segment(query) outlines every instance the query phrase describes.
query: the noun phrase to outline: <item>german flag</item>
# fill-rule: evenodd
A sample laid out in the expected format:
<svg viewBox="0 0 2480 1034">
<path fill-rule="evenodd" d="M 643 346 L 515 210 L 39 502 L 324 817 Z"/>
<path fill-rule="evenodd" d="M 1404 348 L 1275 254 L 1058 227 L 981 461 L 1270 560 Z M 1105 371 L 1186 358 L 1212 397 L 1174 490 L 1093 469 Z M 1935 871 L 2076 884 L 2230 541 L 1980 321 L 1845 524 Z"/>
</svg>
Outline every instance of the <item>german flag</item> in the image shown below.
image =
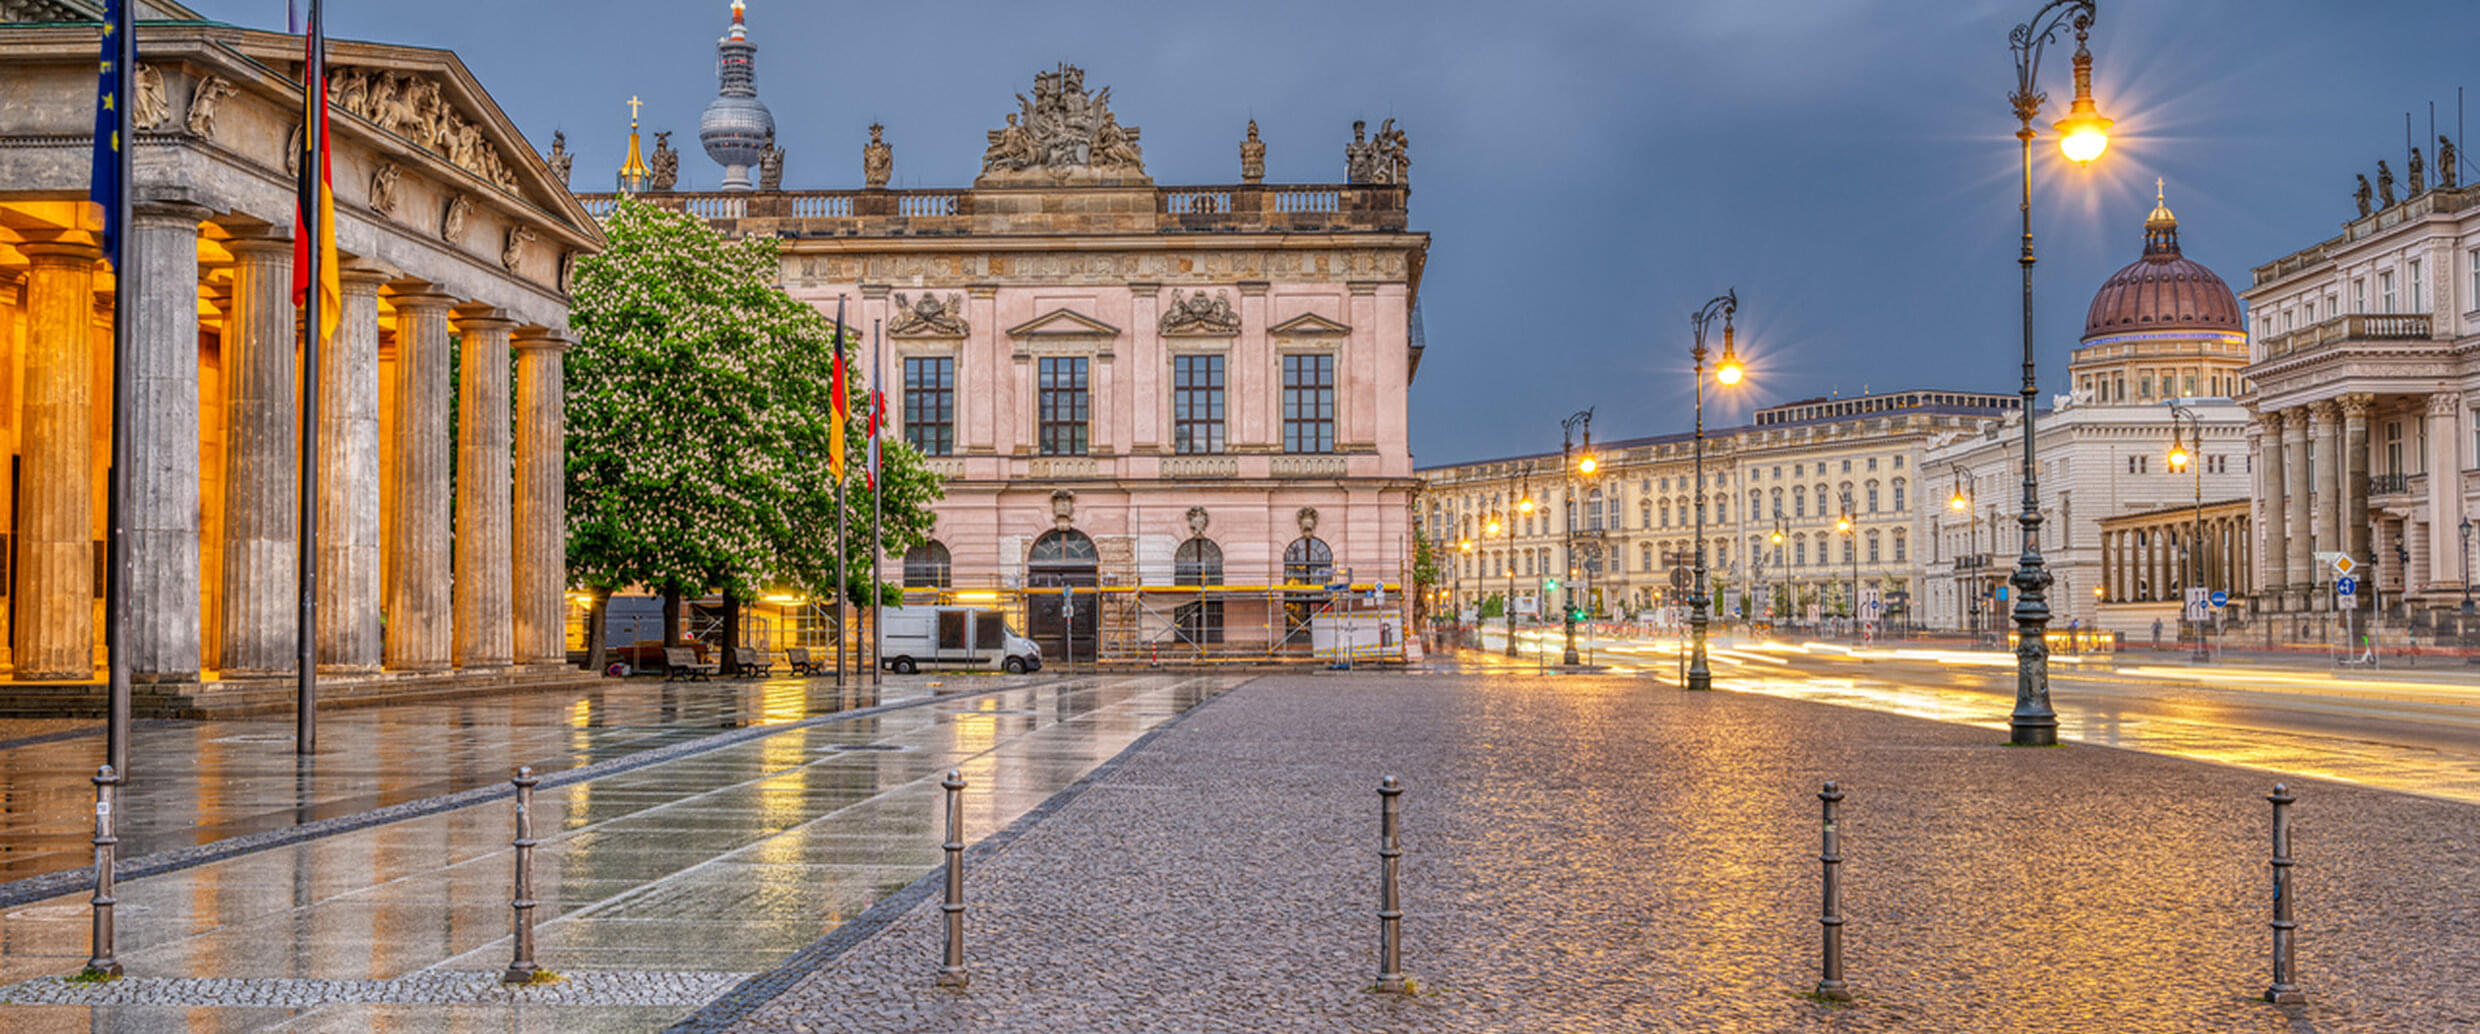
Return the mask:
<svg viewBox="0 0 2480 1034">
<path fill-rule="evenodd" d="M 846 431 L 849 415 L 847 395 L 845 353 L 846 331 L 843 300 L 839 298 L 833 341 L 834 354 L 831 378 L 829 465 L 832 476 L 840 486 L 846 477 Z"/>
<path fill-rule="evenodd" d="M 298 194 L 293 263 L 294 304 L 308 305 L 314 274 L 318 291 L 316 312 L 320 342 L 331 340 L 340 324 L 341 294 L 335 228 L 335 213 L 328 145 L 328 99 L 325 84 L 325 44 L 320 0 L 311 0 L 305 30 L 303 145 Z"/>
</svg>

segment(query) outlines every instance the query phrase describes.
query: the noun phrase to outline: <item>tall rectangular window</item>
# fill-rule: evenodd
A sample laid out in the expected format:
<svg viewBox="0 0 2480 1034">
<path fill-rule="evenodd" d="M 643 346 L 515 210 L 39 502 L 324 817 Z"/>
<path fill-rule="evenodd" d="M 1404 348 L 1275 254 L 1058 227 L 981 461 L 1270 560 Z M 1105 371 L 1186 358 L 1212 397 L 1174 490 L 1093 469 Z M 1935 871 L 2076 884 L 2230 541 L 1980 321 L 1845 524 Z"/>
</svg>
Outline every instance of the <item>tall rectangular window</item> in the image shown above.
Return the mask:
<svg viewBox="0 0 2480 1034">
<path fill-rule="evenodd" d="M 1088 359 L 1084 357 L 1045 357 L 1038 360 L 1038 433 L 1040 454 L 1047 456 L 1081 456 L 1088 454 L 1090 407 L 1088 388 Z"/>
<path fill-rule="evenodd" d="M 2463 307 L 2465 311 L 2480 310 L 2480 248 L 2473 248 L 2467 254 L 2470 280 L 2469 294 Z"/>
<path fill-rule="evenodd" d="M 950 357 L 908 357 L 903 360 L 902 416 L 906 441 L 925 456 L 946 456 L 952 454 L 954 446 L 954 359 Z"/>
<path fill-rule="evenodd" d="M 2424 314 L 2427 310 L 2422 260 L 2412 258 L 2407 265 L 2407 277 L 2409 290 L 2410 312 Z"/>
<path fill-rule="evenodd" d="M 1282 396 L 1284 451 L 1288 453 L 1328 453 L 1334 450 L 1334 384 L 1333 356 L 1328 354 L 1284 355 Z"/>
<path fill-rule="evenodd" d="M 2383 314 L 2393 314 L 2397 311 L 2396 274 L 2392 271 L 2381 271 L 2379 275 L 2379 291 Z"/>
<path fill-rule="evenodd" d="M 1224 452 L 1225 434 L 1224 356 L 1218 355 L 1181 355 L 1173 357 L 1173 408 L 1175 452 L 1185 454 L 1211 454 Z"/>
</svg>

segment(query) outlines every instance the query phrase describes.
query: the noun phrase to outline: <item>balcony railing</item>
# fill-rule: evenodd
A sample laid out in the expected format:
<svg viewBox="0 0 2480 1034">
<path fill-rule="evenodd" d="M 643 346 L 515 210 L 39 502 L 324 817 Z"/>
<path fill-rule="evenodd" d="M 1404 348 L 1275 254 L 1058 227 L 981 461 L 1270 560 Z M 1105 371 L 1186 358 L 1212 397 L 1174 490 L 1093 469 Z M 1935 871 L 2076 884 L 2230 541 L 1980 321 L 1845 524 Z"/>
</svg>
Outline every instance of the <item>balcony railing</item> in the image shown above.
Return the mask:
<svg viewBox="0 0 2480 1034">
<path fill-rule="evenodd" d="M 1091 230 L 1098 221 L 1113 231 L 1194 232 L 1405 230 L 1409 188 L 1390 184 L 1295 185 L 1240 184 L 1231 186 L 1003 188 L 991 189 L 647 192 L 636 196 L 648 204 L 715 222 L 737 224 L 724 228 L 737 234 L 818 237 L 874 235 L 1044 232 L 1052 229 Z M 617 210 L 620 194 L 591 193 L 577 195 L 589 213 L 599 218 Z M 1091 199 L 1108 195 L 1108 204 Z"/>
<path fill-rule="evenodd" d="M 2406 493 L 2409 489 L 2410 475 L 2401 473 L 2372 474 L 2368 479 L 2368 495 L 2375 496 Z"/>
<path fill-rule="evenodd" d="M 2273 359 L 2334 343 L 2353 340 L 2413 341 L 2431 339 L 2431 317 L 2426 314 L 2352 314 L 2333 318 L 2264 339 L 2264 359 Z"/>
</svg>

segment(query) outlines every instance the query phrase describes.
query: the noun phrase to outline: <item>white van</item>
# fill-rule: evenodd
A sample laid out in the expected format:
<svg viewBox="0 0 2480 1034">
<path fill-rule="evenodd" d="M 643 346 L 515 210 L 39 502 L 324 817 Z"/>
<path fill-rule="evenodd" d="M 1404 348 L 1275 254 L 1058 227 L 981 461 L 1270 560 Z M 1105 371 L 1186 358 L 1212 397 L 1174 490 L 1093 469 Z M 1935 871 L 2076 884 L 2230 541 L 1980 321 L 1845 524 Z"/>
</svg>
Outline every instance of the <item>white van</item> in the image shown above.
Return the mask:
<svg viewBox="0 0 2480 1034">
<path fill-rule="evenodd" d="M 1040 670 L 1043 661 L 1036 643 L 1012 632 L 999 612 L 987 608 L 924 605 L 886 608 L 882 613 L 878 654 L 885 669 L 906 675 L 928 665 L 993 668 L 1016 674 Z"/>
</svg>

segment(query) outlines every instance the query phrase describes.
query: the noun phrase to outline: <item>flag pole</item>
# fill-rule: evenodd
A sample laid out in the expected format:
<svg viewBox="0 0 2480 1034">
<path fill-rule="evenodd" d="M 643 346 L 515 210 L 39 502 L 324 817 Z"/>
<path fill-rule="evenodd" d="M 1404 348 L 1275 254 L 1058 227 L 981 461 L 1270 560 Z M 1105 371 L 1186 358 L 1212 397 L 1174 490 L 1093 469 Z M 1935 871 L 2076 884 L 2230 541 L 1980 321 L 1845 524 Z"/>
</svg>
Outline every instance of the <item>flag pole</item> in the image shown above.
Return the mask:
<svg viewBox="0 0 2480 1034">
<path fill-rule="evenodd" d="M 310 0 L 303 81 L 305 118 L 304 149 L 300 163 L 300 217 L 297 232 L 310 244 L 306 249 L 308 291 L 304 291 L 298 515 L 298 558 L 296 753 L 305 757 L 316 753 L 316 617 L 319 367 L 321 317 L 320 268 L 322 254 L 319 198 L 320 157 L 324 152 L 324 42 L 320 0 Z"/>
<path fill-rule="evenodd" d="M 873 640 L 869 656 L 871 663 L 870 685 L 875 689 L 880 686 L 883 666 L 880 655 L 883 649 L 881 565 L 884 559 L 882 528 L 884 476 L 879 437 L 884 433 L 883 360 L 883 342 L 880 319 L 873 319 L 873 368 L 870 382 L 869 439 L 868 458 L 873 509 L 871 530 L 872 594 L 869 623 Z"/>
<path fill-rule="evenodd" d="M 128 780 L 132 672 L 127 634 L 130 578 L 125 486 L 129 470 L 129 438 L 134 396 L 124 385 L 132 368 L 130 321 L 140 280 L 127 260 L 129 239 L 134 230 L 133 180 L 135 143 L 129 98 L 135 85 L 134 0 L 114 3 L 111 30 L 115 34 L 114 137 L 117 188 L 111 222 L 115 227 L 108 257 L 114 276 L 112 346 L 110 475 L 107 487 L 107 518 L 106 653 L 108 698 L 107 761 L 121 783 Z"/>
<path fill-rule="evenodd" d="M 845 495 L 841 466 L 831 463 L 831 473 L 836 483 L 836 563 L 835 632 L 837 636 L 836 653 L 836 686 L 840 692 L 846 686 L 848 613 L 847 607 L 848 583 L 848 568 L 845 544 Z M 846 326 L 844 316 L 844 298 L 839 296 L 831 360 L 834 370 L 840 374 Z M 832 425 L 836 439 L 829 443 L 831 458 L 840 450 L 844 429 L 842 420 L 833 420 Z M 829 399 L 831 415 L 843 407 L 842 397 Z M 831 387 L 839 393 L 843 388 L 841 376 L 831 376 Z"/>
</svg>

